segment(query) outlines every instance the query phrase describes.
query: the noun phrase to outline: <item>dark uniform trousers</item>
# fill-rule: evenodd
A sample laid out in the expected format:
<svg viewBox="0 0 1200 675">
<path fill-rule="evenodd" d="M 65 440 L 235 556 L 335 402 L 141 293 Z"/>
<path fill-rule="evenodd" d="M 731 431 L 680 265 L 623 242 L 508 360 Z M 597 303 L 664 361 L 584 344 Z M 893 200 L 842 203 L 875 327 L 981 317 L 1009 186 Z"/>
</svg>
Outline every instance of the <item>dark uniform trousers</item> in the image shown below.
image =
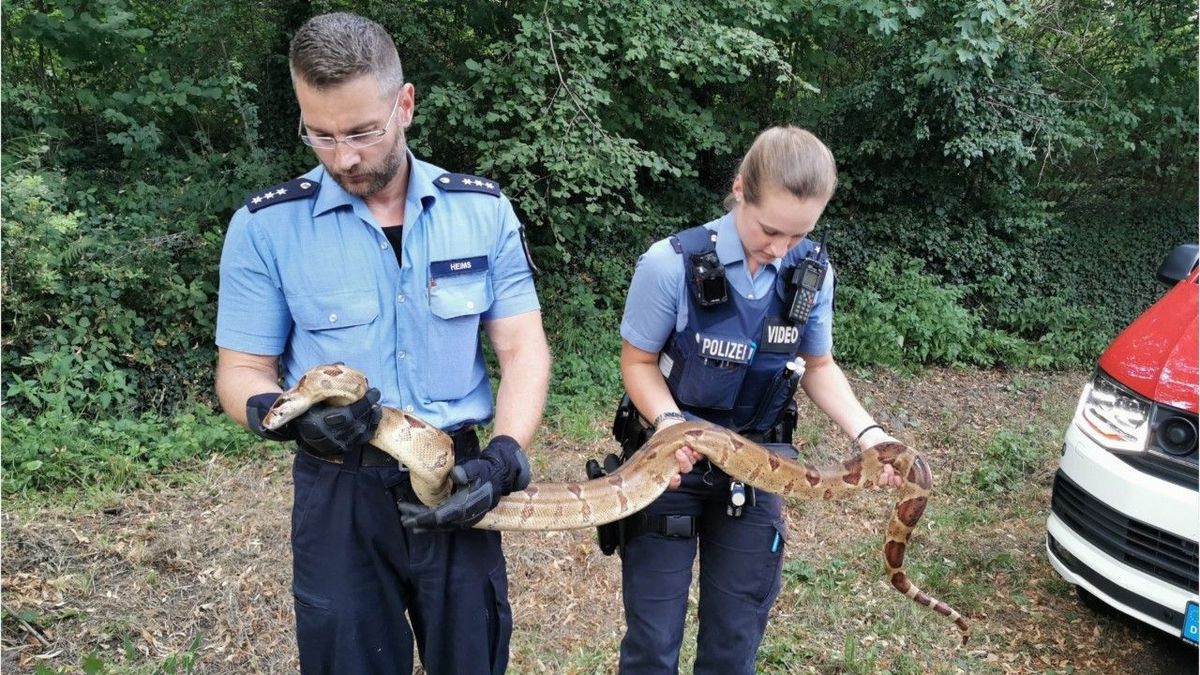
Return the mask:
<svg viewBox="0 0 1200 675">
<path fill-rule="evenodd" d="M 413 668 L 413 638 L 429 675 L 505 672 L 512 625 L 505 566 L 499 532 L 478 530 L 414 533 L 402 527 L 395 502 L 397 496 L 416 502 L 407 474 L 396 467 L 361 467 L 361 452 L 349 452 L 341 464 L 330 463 L 301 451 L 294 458 L 294 503 L 292 516 L 293 586 L 301 672 L 307 675 L 410 674 Z M 468 452 L 478 453 L 478 440 Z"/>
<path fill-rule="evenodd" d="M 622 551 L 623 594 L 627 631 L 621 643 L 620 672 L 624 675 L 676 673 L 684 630 L 688 595 L 697 548 L 700 554 L 699 605 L 699 629 L 694 673 L 720 675 L 754 674 L 754 658 L 767 624 L 769 612 L 780 590 L 786 528 L 781 519 L 781 497 L 758 490 L 755 506 L 746 506 L 740 518 L 725 514 L 730 492 L 728 475 L 703 461 L 692 472 L 683 476 L 680 488 L 666 492 L 643 511 L 650 518 L 660 515 L 691 515 L 697 517 L 697 537 L 681 538 L 647 532 L 626 542 Z"/>
</svg>

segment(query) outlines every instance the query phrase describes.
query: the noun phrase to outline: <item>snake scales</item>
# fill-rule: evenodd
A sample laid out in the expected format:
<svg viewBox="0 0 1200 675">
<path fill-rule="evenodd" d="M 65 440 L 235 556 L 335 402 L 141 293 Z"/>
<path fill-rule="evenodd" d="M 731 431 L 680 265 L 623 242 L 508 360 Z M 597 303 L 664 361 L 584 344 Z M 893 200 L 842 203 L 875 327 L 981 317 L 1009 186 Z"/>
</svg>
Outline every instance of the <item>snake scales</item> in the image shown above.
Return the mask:
<svg viewBox="0 0 1200 675">
<path fill-rule="evenodd" d="M 658 433 L 613 474 L 585 482 L 533 484 L 507 496 L 474 527 L 495 530 L 547 531 L 586 528 L 618 520 L 643 509 L 666 490 L 671 477 L 679 471 L 674 451 L 686 445 L 710 460 L 733 478 L 783 496 L 805 499 L 831 499 L 859 492 L 879 483 L 886 464 L 904 479 L 887 527 L 882 551 L 886 573 L 892 586 L 915 602 L 951 619 L 961 632 L 963 645 L 969 637 L 968 623 L 955 609 L 923 592 L 908 579 L 903 563 L 909 538 L 926 507 L 933 474 L 919 453 L 898 442 L 881 443 L 833 467 L 821 468 L 783 458 L 729 430 L 702 422 L 688 422 L 671 426 Z M 380 423 L 370 443 L 392 456 L 409 469 L 413 490 L 425 505 L 435 506 L 448 496 L 452 485 L 447 476 L 455 461 L 451 437 L 416 416 L 385 406 Z M 310 369 L 292 389 L 282 394 L 262 421 L 267 429 L 278 429 L 319 402 L 344 406 L 363 397 L 368 387 L 364 373 L 337 363 Z"/>
</svg>

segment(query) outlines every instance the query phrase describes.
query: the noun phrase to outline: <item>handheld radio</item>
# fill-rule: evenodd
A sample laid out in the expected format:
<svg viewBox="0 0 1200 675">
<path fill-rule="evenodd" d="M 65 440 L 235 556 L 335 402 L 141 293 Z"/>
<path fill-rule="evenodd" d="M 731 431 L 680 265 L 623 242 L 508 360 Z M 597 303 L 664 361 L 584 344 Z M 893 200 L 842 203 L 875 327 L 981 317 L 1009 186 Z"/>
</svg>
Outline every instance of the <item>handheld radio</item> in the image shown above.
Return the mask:
<svg viewBox="0 0 1200 675">
<path fill-rule="evenodd" d="M 820 243 L 812 249 L 802 261 L 791 268 L 787 281 L 793 289 L 785 316 L 791 322 L 801 324 L 807 321 L 815 304 L 816 297 L 822 287 L 829 260 L 824 252 L 828 230 L 828 226 L 823 233 Z"/>
</svg>

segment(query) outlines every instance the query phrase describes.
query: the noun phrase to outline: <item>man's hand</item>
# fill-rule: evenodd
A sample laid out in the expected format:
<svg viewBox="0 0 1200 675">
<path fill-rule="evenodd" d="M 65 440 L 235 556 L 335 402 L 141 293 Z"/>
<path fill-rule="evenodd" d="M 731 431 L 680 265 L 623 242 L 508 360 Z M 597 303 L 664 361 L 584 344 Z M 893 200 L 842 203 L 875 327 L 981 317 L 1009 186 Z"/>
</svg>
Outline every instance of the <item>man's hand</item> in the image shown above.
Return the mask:
<svg viewBox="0 0 1200 675">
<path fill-rule="evenodd" d="M 354 449 L 370 440 L 373 436 L 382 416 L 382 408 L 378 405 L 381 395 L 378 389 L 370 387 L 362 399 L 345 406 L 315 405 L 289 424 L 295 428 L 299 440 L 321 454 L 341 454 Z"/>
<path fill-rule="evenodd" d="M 283 441 L 296 440 L 297 436 L 293 425 L 289 423 L 276 430 L 269 430 L 262 426 L 262 421 L 282 392 L 266 392 L 249 397 L 246 403 L 246 423 L 250 431 L 263 438 L 273 441 Z"/>
<path fill-rule="evenodd" d="M 280 394 L 276 392 L 252 396 L 247 402 L 247 424 L 251 431 L 264 438 L 276 441 L 300 440 L 318 453 L 327 455 L 344 453 L 370 440 L 382 417 L 382 408 L 378 405 L 381 395 L 378 389 L 370 388 L 363 398 L 346 406 L 316 405 L 294 420 L 275 430 L 268 430 L 262 427 L 262 420 Z"/>
<path fill-rule="evenodd" d="M 531 471 L 527 456 L 514 439 L 508 436 L 500 435 L 493 438 L 478 459 L 467 460 L 451 469 L 450 478 L 454 488 L 451 496 L 434 508 L 405 502 L 397 502 L 404 526 L 418 530 L 470 528 L 480 521 L 499 501 L 502 496 L 526 488 L 531 480 Z"/>
</svg>

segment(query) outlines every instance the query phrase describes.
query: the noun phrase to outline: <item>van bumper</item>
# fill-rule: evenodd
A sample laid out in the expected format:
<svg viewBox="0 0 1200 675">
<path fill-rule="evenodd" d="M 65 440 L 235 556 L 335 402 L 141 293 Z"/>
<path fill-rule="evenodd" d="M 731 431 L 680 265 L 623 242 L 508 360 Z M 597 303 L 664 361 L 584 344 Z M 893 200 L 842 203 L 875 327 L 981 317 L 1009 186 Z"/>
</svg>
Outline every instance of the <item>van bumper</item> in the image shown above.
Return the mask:
<svg viewBox="0 0 1200 675">
<path fill-rule="evenodd" d="M 1198 555 L 1197 541 L 1200 537 L 1200 497 L 1196 491 L 1141 473 L 1090 439 L 1072 422 L 1066 435 L 1063 458 L 1055 481 L 1046 544 L 1048 558 L 1060 576 L 1120 611 L 1179 637 L 1188 601 L 1200 601 L 1197 591 Z"/>
</svg>

